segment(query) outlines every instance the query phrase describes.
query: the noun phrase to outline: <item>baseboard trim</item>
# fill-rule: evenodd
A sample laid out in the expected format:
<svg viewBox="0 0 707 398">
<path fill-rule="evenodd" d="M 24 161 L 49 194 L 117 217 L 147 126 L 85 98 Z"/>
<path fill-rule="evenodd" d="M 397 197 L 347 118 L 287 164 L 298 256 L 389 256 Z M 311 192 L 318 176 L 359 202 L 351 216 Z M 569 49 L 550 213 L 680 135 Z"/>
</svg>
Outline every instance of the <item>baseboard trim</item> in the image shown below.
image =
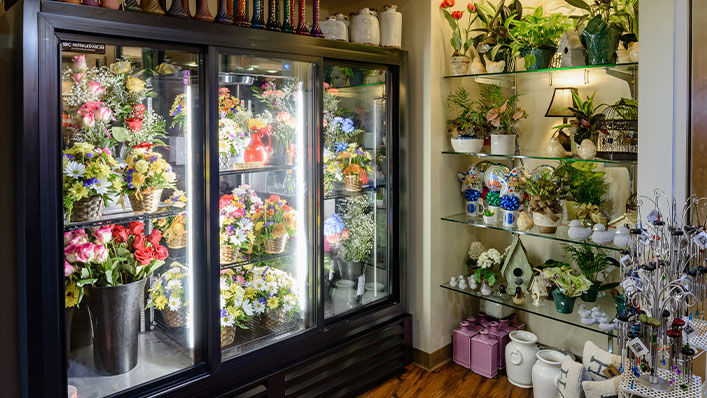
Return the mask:
<svg viewBox="0 0 707 398">
<path fill-rule="evenodd" d="M 452 345 L 451 343 L 431 353 L 425 352 L 413 347 L 413 363 L 418 366 L 429 371 L 433 370 L 451 360 L 452 354 Z"/>
</svg>

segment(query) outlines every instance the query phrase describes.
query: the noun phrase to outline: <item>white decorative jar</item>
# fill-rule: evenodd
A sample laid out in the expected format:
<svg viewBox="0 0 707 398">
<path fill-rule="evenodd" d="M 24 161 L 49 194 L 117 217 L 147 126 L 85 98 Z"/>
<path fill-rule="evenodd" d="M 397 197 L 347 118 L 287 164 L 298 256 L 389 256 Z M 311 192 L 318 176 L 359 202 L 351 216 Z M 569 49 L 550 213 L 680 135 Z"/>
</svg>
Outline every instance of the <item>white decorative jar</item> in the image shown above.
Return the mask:
<svg viewBox="0 0 707 398">
<path fill-rule="evenodd" d="M 482 149 L 484 140 L 482 139 L 461 136 L 458 138 L 451 138 L 451 143 L 453 148 L 455 152 L 478 153 Z"/>
<path fill-rule="evenodd" d="M 537 336 L 527 331 L 517 330 L 509 334 L 511 341 L 507 344 L 505 352 L 506 370 L 509 382 L 516 386 L 523 388 L 532 388 L 532 370 L 537 359 L 536 355 L 538 351 L 537 342 Z"/>
<path fill-rule="evenodd" d="M 344 22 L 339 20 L 335 16 L 331 16 L 326 20 L 320 22 L 320 28 L 326 39 L 344 41 L 348 41 L 348 29 Z"/>
<path fill-rule="evenodd" d="M 566 355 L 558 351 L 550 349 L 544 349 L 537 352 L 536 356 L 537 360 L 532 369 L 532 385 L 534 398 L 549 398 L 556 397 L 558 393 L 557 383 L 561 372 L 560 368 L 562 363 L 566 357 Z"/>
<path fill-rule="evenodd" d="M 380 26 L 380 44 L 385 47 L 400 48 L 401 46 L 402 24 L 402 14 L 397 11 L 397 5 L 384 5 L 385 11 L 379 14 Z"/>
<path fill-rule="evenodd" d="M 332 294 L 333 308 L 334 313 L 337 314 L 343 313 L 352 309 L 356 306 L 356 290 L 354 289 L 355 281 L 344 279 L 336 280 L 334 290 Z"/>
<path fill-rule="evenodd" d="M 385 285 L 382 283 L 378 283 L 370 282 L 365 284 L 365 292 L 362 297 L 362 304 L 364 305 L 377 300 L 386 296 L 386 292 L 384 292 Z"/>
<path fill-rule="evenodd" d="M 557 228 L 560 224 L 562 219 L 562 213 L 550 215 L 544 213 L 538 212 L 533 212 L 533 219 L 534 225 L 538 226 L 538 230 L 542 233 L 553 234 L 555 233 Z"/>
<path fill-rule="evenodd" d="M 359 13 L 353 16 L 350 27 L 350 38 L 352 42 L 365 44 L 380 45 L 380 27 L 378 18 L 373 14 L 369 8 L 362 8 Z"/>
<path fill-rule="evenodd" d="M 506 155 L 513 155 L 515 152 L 515 134 L 491 134 L 491 154 Z"/>
<path fill-rule="evenodd" d="M 344 13 L 337 13 L 335 16 L 337 20 L 343 22 L 347 28 L 348 29 L 350 25 L 349 17 L 348 16 L 343 14 Z"/>
</svg>

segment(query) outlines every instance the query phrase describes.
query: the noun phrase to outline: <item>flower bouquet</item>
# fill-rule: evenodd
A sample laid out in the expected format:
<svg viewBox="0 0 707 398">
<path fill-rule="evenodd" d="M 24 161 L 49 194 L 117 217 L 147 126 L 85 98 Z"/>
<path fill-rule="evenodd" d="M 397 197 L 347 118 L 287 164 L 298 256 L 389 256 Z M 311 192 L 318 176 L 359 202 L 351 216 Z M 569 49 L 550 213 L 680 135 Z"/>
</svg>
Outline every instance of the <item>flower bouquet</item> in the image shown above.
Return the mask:
<svg viewBox="0 0 707 398">
<path fill-rule="evenodd" d="M 229 169 L 230 165 L 229 161 L 231 157 L 239 157 L 245 150 L 250 142 L 250 137 L 248 127 L 248 122 L 252 117 L 252 113 L 242 106 L 239 100 L 231 95 L 228 88 L 219 88 L 219 110 L 220 114 L 219 123 L 219 157 L 222 169 Z"/>
<path fill-rule="evenodd" d="M 223 195 L 220 199 L 219 203 L 220 225 L 220 260 L 221 264 L 229 264 L 235 262 L 241 250 L 247 252 L 251 252 L 255 239 L 253 218 L 255 213 L 262 207 L 262 200 L 245 184 L 234 190 L 233 194 Z"/>
<path fill-rule="evenodd" d="M 495 284 L 497 277 L 494 268 L 500 265 L 504 257 L 501 254 L 497 249 L 491 248 L 481 253 L 476 261 L 477 266 L 474 271 L 473 276 L 476 281 L 482 284 L 481 291 L 482 295 L 491 295 L 491 288 Z"/>
<path fill-rule="evenodd" d="M 253 275 L 252 279 L 249 283 L 257 292 L 257 312 L 262 307 L 266 308 L 263 316 L 261 316 L 261 322 L 264 327 L 272 329 L 282 325 L 293 317 L 295 313 L 299 311 L 296 287 L 296 280 L 291 274 L 270 266 L 261 267 L 253 267 Z"/>
<path fill-rule="evenodd" d="M 342 215 L 348 234 L 348 239 L 342 240 L 338 255 L 340 260 L 341 274 L 342 278 L 352 280 L 360 274 L 360 263 L 371 257 L 374 247 L 375 225 L 373 215 L 369 209 L 369 200 L 367 196 L 356 196 L 347 199 L 343 204 L 342 211 Z"/>
<path fill-rule="evenodd" d="M 285 200 L 276 195 L 271 195 L 264 203 L 263 207 L 256 210 L 253 220 L 255 224 L 256 242 L 259 247 L 263 249 L 265 253 L 272 254 L 283 253 L 290 236 L 294 235 L 296 231 L 296 211 L 289 206 Z"/>
<path fill-rule="evenodd" d="M 255 289 L 251 290 L 247 292 L 245 286 L 247 274 L 242 270 L 235 271 L 230 269 L 221 270 L 220 281 L 220 302 L 221 346 L 225 347 L 234 343 L 236 331 L 236 328 L 246 329 L 249 321 L 254 316 L 256 312 L 253 300 L 255 293 Z"/>
<path fill-rule="evenodd" d="M 178 128 L 183 130 L 186 119 L 187 114 L 186 103 L 186 94 L 178 94 L 175 98 L 171 107 L 170 112 L 170 116 L 172 117 L 172 121 L 169 128 L 179 127 Z"/>
<path fill-rule="evenodd" d="M 297 112 L 297 108 L 296 97 L 297 87 L 294 82 L 286 80 L 282 82 L 267 81 L 260 87 L 253 87 L 254 95 L 258 99 L 269 106 L 273 113 L 266 111 L 258 117 L 265 120 L 272 127 L 273 139 L 273 152 L 277 154 L 286 154 L 289 158 L 289 163 L 292 163 L 294 154 L 294 144 L 293 139 L 297 121 L 294 116 Z"/>
<path fill-rule="evenodd" d="M 123 192 L 128 195 L 133 211 L 141 211 L 150 213 L 158 210 L 160 200 L 163 189 L 176 188 L 175 184 L 176 176 L 168 162 L 163 159 L 161 154 L 149 150 L 150 144 L 143 144 L 132 149 L 126 159 L 127 166 L 124 172 L 124 179 L 126 187 Z"/>
<path fill-rule="evenodd" d="M 334 213 L 326 219 L 324 223 L 325 249 L 337 249 L 341 243 L 349 238 L 349 233 L 343 220 L 338 214 Z"/>
<path fill-rule="evenodd" d="M 111 199 L 111 195 L 116 195 L 122 189 L 122 182 L 118 170 L 118 166 L 110 150 L 103 148 L 95 148 L 90 144 L 77 142 L 74 146 L 64 151 L 62 160 L 63 166 L 63 205 L 72 222 L 78 222 L 95 220 L 101 217 L 104 205 Z"/>
<path fill-rule="evenodd" d="M 184 327 L 186 324 L 188 302 L 185 289 L 186 275 L 187 270 L 185 266 L 177 262 L 173 262 L 170 267 L 161 277 L 156 279 L 148 291 L 150 294 L 146 308 L 154 308 L 162 312 L 163 319 L 168 327 Z"/>
<path fill-rule="evenodd" d="M 337 143 L 336 151 L 336 159 L 339 163 L 342 171 L 346 191 L 357 192 L 362 189 L 362 184 L 368 184 L 369 180 L 368 174 L 373 172 L 370 152 L 362 151 L 355 142 L 350 144 L 342 143 Z"/>
</svg>

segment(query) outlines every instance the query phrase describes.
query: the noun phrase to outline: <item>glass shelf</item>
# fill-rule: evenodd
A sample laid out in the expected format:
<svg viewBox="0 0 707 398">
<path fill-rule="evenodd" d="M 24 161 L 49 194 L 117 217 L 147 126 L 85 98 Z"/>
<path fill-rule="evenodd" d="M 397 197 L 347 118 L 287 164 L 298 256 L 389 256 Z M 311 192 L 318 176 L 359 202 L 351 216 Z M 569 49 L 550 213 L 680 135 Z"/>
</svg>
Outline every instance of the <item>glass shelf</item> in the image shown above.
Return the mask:
<svg viewBox="0 0 707 398">
<path fill-rule="evenodd" d="M 473 291 L 469 289 L 461 289 L 451 286 L 447 283 L 442 283 L 441 287 L 452 291 L 503 305 L 517 310 L 529 313 L 560 322 L 612 337 L 616 337 L 615 331 L 605 331 L 600 329 L 597 324 L 589 325 L 585 325 L 581 323 L 581 317 L 577 312 L 579 304 L 584 303 L 588 310 L 597 305 L 601 311 L 606 313 L 607 319 L 612 320 L 616 315 L 616 308 L 614 300 L 610 295 L 606 295 L 597 299 L 595 303 L 585 303 L 578 297 L 575 302 L 575 306 L 572 314 L 562 314 L 557 312 L 551 296 L 543 299 L 540 306 L 533 305 L 529 294 L 526 294 L 525 302 L 521 305 L 514 304 L 510 296 L 506 299 L 499 298 L 497 291 L 488 296 L 481 295 L 479 291 Z"/>
<path fill-rule="evenodd" d="M 232 263 L 225 264 L 221 264 L 219 268 L 223 269 L 236 268 L 251 264 L 256 264 L 274 260 L 287 257 L 293 256 L 296 254 L 292 251 L 284 251 L 286 252 L 275 254 L 268 254 L 260 256 L 251 257 L 245 256 L 240 256 L 238 260 Z"/>
<path fill-rule="evenodd" d="M 256 173 L 271 171 L 284 171 L 296 169 L 297 165 L 275 165 L 271 166 L 266 166 L 251 168 L 247 168 L 228 170 L 219 170 L 219 176 L 238 175 Z"/>
<path fill-rule="evenodd" d="M 585 160 L 580 158 L 570 157 L 559 158 L 555 157 L 551 157 L 545 154 L 526 153 L 519 155 L 492 154 L 479 152 L 466 152 L 446 151 L 442 151 L 442 154 L 474 156 L 486 158 L 501 158 L 524 159 L 532 159 L 558 161 L 581 162 L 600 163 L 614 165 L 622 165 L 633 166 L 637 165 L 637 160 L 614 160 L 598 158 Z"/>
<path fill-rule="evenodd" d="M 567 232 L 568 227 L 564 225 L 558 227 L 555 234 L 548 234 L 539 232 L 536 226 L 528 231 L 522 231 L 515 229 L 503 227 L 499 225 L 493 225 L 493 226 L 484 224 L 479 220 L 467 217 L 466 213 L 463 213 L 441 218 L 444 221 L 459 223 L 469 225 L 478 228 L 482 228 L 505 231 L 520 235 L 525 235 L 558 241 L 574 244 L 585 243 L 598 248 L 616 251 L 622 251 L 623 249 L 612 244 L 599 245 L 590 240 L 578 241 L 569 237 Z"/>
<path fill-rule="evenodd" d="M 98 227 L 113 224 L 121 224 L 135 221 L 148 220 L 173 216 L 186 212 L 186 208 L 181 208 L 173 206 L 162 206 L 157 212 L 149 213 L 126 211 L 120 211 L 110 212 L 106 211 L 101 219 L 91 221 L 66 223 L 64 228 L 65 232 L 82 228 Z"/>
<path fill-rule="evenodd" d="M 350 191 L 342 190 L 336 190 L 329 192 L 324 195 L 324 200 L 329 200 L 345 198 L 359 196 L 374 193 L 376 192 L 377 188 L 373 186 L 364 186 L 361 191 L 354 192 Z M 383 187 L 383 185 L 379 185 L 379 187 Z"/>
<path fill-rule="evenodd" d="M 385 82 L 375 82 L 377 83 L 361 84 L 348 86 L 338 87 L 331 87 L 338 90 L 356 89 L 359 88 L 373 87 L 378 86 L 385 85 Z"/>
<path fill-rule="evenodd" d="M 634 74 L 638 69 L 638 63 L 626 63 L 624 64 L 613 64 L 597 65 L 557 68 L 553 68 L 534 70 L 524 70 L 507 72 L 475 74 L 455 75 L 447 75 L 443 77 L 446 79 L 465 78 L 482 77 L 503 78 L 508 76 L 547 73 L 572 70 L 591 70 L 604 69 L 608 71 L 613 71 L 623 73 Z"/>
</svg>

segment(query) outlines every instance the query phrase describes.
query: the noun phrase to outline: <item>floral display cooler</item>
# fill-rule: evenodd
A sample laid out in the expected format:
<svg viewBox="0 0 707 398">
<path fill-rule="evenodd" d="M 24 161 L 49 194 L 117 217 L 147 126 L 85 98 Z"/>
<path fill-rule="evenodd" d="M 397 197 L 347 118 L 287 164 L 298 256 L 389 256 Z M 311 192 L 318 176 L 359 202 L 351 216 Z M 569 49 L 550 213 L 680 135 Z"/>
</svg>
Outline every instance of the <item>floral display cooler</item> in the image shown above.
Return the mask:
<svg viewBox="0 0 707 398">
<path fill-rule="evenodd" d="M 355 394 L 398 371 L 411 360 L 411 326 L 403 298 L 406 196 L 401 183 L 406 173 L 403 100 L 406 52 L 197 21 L 50 2 L 15 3 L 2 18 L 11 29 L 2 53 L 18 57 L 20 68 L 2 66 L 4 78 L 16 86 L 17 98 L 3 100 L 5 130 L 13 132 L 14 169 L 13 202 L 7 209 L 15 214 L 17 237 L 12 253 L 16 264 L 3 286 L 16 293 L 19 330 L 28 337 L 18 340 L 20 396 L 63 396 L 62 390 L 75 397 L 134 396 L 252 396 L 329 395 L 334 391 Z"/>
</svg>

